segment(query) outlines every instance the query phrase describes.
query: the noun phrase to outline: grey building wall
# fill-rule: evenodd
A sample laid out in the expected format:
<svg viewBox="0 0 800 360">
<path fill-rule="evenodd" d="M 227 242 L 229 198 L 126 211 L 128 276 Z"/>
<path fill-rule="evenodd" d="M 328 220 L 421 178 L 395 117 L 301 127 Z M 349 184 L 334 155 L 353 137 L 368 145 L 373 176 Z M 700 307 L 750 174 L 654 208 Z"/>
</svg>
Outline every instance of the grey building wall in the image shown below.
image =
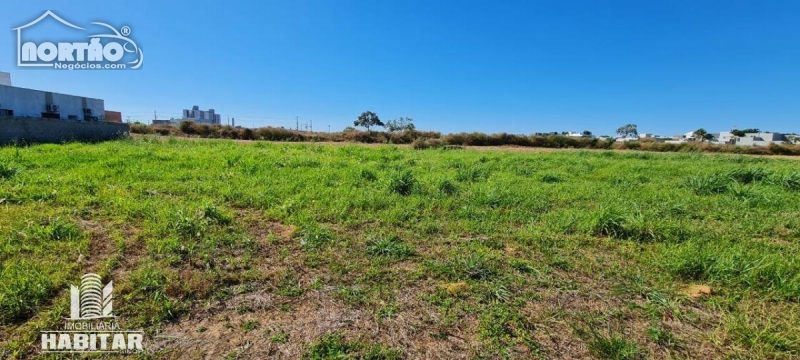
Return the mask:
<svg viewBox="0 0 800 360">
<path fill-rule="evenodd" d="M 14 142 L 41 143 L 60 143 L 70 141 L 100 141 L 117 139 L 129 136 L 130 130 L 128 124 L 120 123 L 92 122 L 52 119 L 31 119 L 9 118 L 0 118 L 0 144 L 6 144 Z"/>
<path fill-rule="evenodd" d="M 0 72 L 0 85 L 12 86 L 11 80 L 11 76 L 10 73 L 2 72 Z"/>
<path fill-rule="evenodd" d="M 0 109 L 9 110 L 13 110 L 13 117 L 20 117 L 41 118 L 43 113 L 47 111 L 47 105 L 57 105 L 59 118 L 63 120 L 71 119 L 84 120 L 89 120 L 90 117 L 95 117 L 99 120 L 103 120 L 105 115 L 104 100 L 98 99 L 90 98 L 9 86 L 0 85 Z M 92 114 L 88 116 L 84 113 L 84 109 L 90 109 Z"/>
</svg>

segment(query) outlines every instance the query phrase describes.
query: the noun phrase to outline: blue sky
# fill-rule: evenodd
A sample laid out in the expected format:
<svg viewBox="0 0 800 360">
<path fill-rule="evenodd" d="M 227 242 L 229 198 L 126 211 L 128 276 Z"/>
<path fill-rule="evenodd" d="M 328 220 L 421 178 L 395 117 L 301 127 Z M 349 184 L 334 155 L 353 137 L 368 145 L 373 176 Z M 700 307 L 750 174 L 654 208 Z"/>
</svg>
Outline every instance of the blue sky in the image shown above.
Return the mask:
<svg viewBox="0 0 800 360">
<path fill-rule="evenodd" d="M 182 109 L 197 105 L 237 119 L 237 126 L 294 126 L 296 115 L 303 122 L 313 121 L 314 130 L 341 130 L 365 110 L 372 110 L 385 120 L 402 116 L 414 117 L 418 128 L 448 132 L 469 131 L 521 133 L 592 130 L 595 134 L 612 134 L 621 124 L 636 123 L 642 132 L 672 135 L 703 127 L 713 132 L 746 127 L 800 133 L 800 1 L 567 1 L 488 1 L 351 0 L 295 1 L 212 1 L 9 1 L 3 5 L 5 36 L 0 36 L 0 71 L 11 71 L 14 85 L 106 99 L 106 108 L 119 110 L 134 120 L 149 121 L 156 110 L 160 118 L 179 117 Z M 121 71 L 32 70 L 15 68 L 16 34 L 10 30 L 31 21 L 49 9 L 76 25 L 87 27 L 92 20 L 132 28 L 131 36 L 142 48 L 146 58 L 141 69 Z M 54 37 L 69 30 L 53 27 Z"/>
</svg>

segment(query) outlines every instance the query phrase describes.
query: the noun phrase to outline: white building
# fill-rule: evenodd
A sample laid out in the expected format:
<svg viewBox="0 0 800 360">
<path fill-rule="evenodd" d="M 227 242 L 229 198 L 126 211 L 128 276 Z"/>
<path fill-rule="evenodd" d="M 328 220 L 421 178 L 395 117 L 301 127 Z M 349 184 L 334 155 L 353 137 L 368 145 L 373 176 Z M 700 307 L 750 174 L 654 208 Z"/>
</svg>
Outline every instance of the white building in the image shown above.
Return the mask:
<svg viewBox="0 0 800 360">
<path fill-rule="evenodd" d="M 183 109 L 183 117 L 182 121 L 192 121 L 196 123 L 217 124 L 221 124 L 221 116 L 215 113 L 215 109 L 210 109 L 207 111 L 200 110 L 198 106 L 194 105 L 191 110 Z"/>
<path fill-rule="evenodd" d="M 12 86 L 10 73 L 2 72 L 0 72 L 0 85 L 11 86 Z"/>
<path fill-rule="evenodd" d="M 44 118 L 68 120 L 103 121 L 105 116 L 104 100 L 51 92 L 15 87 L 7 85 L 0 85 L 0 117 L 31 118 Z M 10 84 L 10 76 L 8 79 Z"/>
<path fill-rule="evenodd" d="M 752 133 L 745 133 L 744 136 L 737 136 L 730 132 L 721 132 L 719 138 L 719 142 L 728 144 L 732 144 L 746 146 L 768 146 L 771 144 L 779 144 L 788 143 L 789 141 L 786 135 L 779 133 L 766 132 Z"/>
</svg>

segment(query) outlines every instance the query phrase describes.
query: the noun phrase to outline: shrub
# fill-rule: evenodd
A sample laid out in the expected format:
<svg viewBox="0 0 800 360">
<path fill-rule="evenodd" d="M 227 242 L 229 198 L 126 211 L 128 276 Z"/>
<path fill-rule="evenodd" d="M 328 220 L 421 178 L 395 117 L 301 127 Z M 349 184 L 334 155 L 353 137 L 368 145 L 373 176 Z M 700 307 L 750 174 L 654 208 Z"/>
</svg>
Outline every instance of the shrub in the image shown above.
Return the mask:
<svg viewBox="0 0 800 360">
<path fill-rule="evenodd" d="M 190 135 L 194 134 L 194 125 L 195 125 L 193 121 L 182 121 L 179 125 L 179 129 L 185 134 Z"/>
<path fill-rule="evenodd" d="M 130 125 L 130 132 L 136 134 L 152 134 L 154 133 L 153 129 L 149 126 L 144 124 L 136 123 Z"/>
<path fill-rule="evenodd" d="M 417 182 L 410 170 L 405 170 L 405 171 L 397 173 L 389 179 L 389 190 L 394 193 L 404 196 L 410 195 L 413 191 L 417 184 Z"/>
<path fill-rule="evenodd" d="M 441 140 L 437 139 L 432 139 L 418 138 L 412 142 L 412 148 L 419 150 L 431 148 L 437 148 L 442 147 L 443 144 Z"/>
<path fill-rule="evenodd" d="M 438 187 L 438 191 L 442 194 L 447 195 L 452 195 L 458 192 L 458 190 L 454 183 L 448 179 L 444 179 L 439 183 Z"/>
</svg>

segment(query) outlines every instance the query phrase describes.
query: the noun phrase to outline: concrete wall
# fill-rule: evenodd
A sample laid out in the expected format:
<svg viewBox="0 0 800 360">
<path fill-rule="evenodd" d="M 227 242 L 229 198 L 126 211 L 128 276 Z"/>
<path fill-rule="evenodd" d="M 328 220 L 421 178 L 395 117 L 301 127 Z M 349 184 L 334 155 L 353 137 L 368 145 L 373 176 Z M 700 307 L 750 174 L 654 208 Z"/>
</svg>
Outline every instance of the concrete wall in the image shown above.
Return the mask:
<svg viewBox="0 0 800 360">
<path fill-rule="evenodd" d="M 0 85 L 12 86 L 10 73 L 2 72 L 0 72 Z"/>
<path fill-rule="evenodd" d="M 60 143 L 70 141 L 99 141 L 117 139 L 129 136 L 129 124 L 116 123 L 76 121 L 52 119 L 34 119 L 0 118 L 0 144 L 7 144 L 13 142 L 42 143 Z"/>
<path fill-rule="evenodd" d="M 23 117 L 40 118 L 45 111 L 48 104 L 53 104 L 59 106 L 59 115 L 61 119 L 66 120 L 72 117 L 81 120 L 85 120 L 84 107 L 92 110 L 92 116 L 102 121 L 105 115 L 104 102 L 103 100 L 36 90 L 16 87 L 0 85 L 0 109 L 4 109 L 13 110 L 15 117 Z"/>
<path fill-rule="evenodd" d="M 105 121 L 110 122 L 122 123 L 122 116 L 121 112 L 105 110 Z"/>
</svg>

